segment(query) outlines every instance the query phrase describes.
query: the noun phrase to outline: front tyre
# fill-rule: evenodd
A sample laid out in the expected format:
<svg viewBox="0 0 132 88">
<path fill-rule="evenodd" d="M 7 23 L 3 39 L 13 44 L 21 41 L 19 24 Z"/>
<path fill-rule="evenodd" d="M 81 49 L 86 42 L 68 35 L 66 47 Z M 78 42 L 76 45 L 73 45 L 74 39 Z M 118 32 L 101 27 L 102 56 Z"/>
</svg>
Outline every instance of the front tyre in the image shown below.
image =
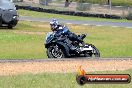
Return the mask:
<svg viewBox="0 0 132 88">
<path fill-rule="evenodd" d="M 61 48 L 57 45 L 53 46 L 51 46 L 47 48 L 47 54 L 48 58 L 65 58 L 66 56 L 63 49 Z"/>
</svg>

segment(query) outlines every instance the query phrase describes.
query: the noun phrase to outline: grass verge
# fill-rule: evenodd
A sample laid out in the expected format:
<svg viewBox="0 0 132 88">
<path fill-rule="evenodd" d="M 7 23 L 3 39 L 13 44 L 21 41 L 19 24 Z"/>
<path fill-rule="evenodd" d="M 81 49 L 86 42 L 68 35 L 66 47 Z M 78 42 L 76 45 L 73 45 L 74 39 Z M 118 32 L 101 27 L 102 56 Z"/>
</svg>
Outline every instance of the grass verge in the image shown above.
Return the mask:
<svg viewBox="0 0 132 88">
<path fill-rule="evenodd" d="M 40 74 L 27 74 L 12 76 L 0 76 L 0 87 L 3 88 L 131 88 L 132 84 L 132 83 L 128 84 L 86 84 L 83 86 L 78 85 L 76 81 L 76 73 L 42 73 Z M 113 71 L 97 72 L 90 72 L 92 73 L 88 72 L 91 74 L 91 73 L 94 74 L 128 74 L 132 75 L 132 70 L 129 70 L 125 71 Z"/>
<path fill-rule="evenodd" d="M 79 21 L 80 20 L 85 21 L 89 20 L 90 21 L 103 21 L 116 22 L 132 22 L 131 20 L 121 19 L 110 19 L 102 18 L 88 17 L 72 16 L 66 15 L 54 14 L 42 12 L 31 11 L 25 10 L 18 10 L 18 11 L 21 17 L 22 16 L 29 16 L 33 17 L 46 18 L 51 18 L 64 19 L 71 20 L 75 20 Z"/>
<path fill-rule="evenodd" d="M 46 51 L 45 47 L 44 49 L 44 45 L 45 37 L 47 32 L 51 31 L 50 28 L 49 24 L 47 23 L 36 22 L 20 21 L 17 27 L 12 30 L 4 29 L 6 28 L 0 29 L 0 58 L 3 59 L 34 59 L 47 58 Z M 99 27 L 91 25 L 92 26 L 74 25 L 68 25 L 71 31 L 77 33 L 75 34 L 80 34 L 84 33 L 88 35 L 85 40 L 85 42 L 94 44 L 100 51 L 101 55 L 101 57 L 131 57 L 132 55 L 132 29 L 117 27 L 119 28 L 108 27 L 102 26 L 104 27 Z"/>
</svg>

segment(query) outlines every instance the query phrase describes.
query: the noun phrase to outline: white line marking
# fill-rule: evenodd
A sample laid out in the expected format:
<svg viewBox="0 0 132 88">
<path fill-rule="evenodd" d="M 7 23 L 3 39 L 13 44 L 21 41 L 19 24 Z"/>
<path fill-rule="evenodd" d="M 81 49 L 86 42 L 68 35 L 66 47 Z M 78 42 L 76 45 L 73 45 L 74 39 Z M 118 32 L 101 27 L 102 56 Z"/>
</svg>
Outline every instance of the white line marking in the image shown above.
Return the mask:
<svg viewBox="0 0 132 88">
<path fill-rule="evenodd" d="M 120 27 L 118 26 L 111 26 L 114 27 Z"/>
<path fill-rule="evenodd" d="M 125 27 L 128 28 L 132 28 L 132 27 Z"/>
<path fill-rule="evenodd" d="M 73 24 L 71 23 L 65 23 L 68 24 Z"/>
<path fill-rule="evenodd" d="M 88 24 L 81 24 L 84 25 L 90 25 Z"/>
<path fill-rule="evenodd" d="M 102 25 L 95 25 L 98 26 L 104 26 Z"/>
</svg>

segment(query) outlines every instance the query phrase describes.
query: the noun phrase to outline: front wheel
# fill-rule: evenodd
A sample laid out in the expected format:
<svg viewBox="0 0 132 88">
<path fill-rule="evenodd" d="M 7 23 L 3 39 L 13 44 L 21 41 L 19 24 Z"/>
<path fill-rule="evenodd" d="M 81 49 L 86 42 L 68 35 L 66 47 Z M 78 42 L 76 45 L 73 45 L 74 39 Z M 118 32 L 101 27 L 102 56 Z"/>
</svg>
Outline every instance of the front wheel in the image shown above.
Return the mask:
<svg viewBox="0 0 132 88">
<path fill-rule="evenodd" d="M 58 46 L 59 45 L 53 45 L 55 46 L 51 46 L 47 48 L 47 54 L 48 58 L 65 58 L 66 56 L 63 49 Z"/>
</svg>

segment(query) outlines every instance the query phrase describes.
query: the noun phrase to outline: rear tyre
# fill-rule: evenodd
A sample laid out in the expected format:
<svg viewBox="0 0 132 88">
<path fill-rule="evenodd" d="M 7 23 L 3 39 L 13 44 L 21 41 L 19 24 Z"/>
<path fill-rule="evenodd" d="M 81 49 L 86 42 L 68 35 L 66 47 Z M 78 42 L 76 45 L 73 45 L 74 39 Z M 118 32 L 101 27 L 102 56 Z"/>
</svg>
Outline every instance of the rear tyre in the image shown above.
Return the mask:
<svg viewBox="0 0 132 88">
<path fill-rule="evenodd" d="M 93 48 L 93 53 L 94 57 L 100 57 L 100 53 L 98 49 L 93 45 L 90 46 Z"/>
<path fill-rule="evenodd" d="M 48 58 L 65 58 L 66 56 L 63 49 L 61 48 L 57 45 L 53 46 L 51 46 L 47 48 L 47 54 Z"/>
<path fill-rule="evenodd" d="M 13 16 L 12 12 L 11 12 L 7 10 L 5 11 L 3 11 L 2 16 L 3 21 L 6 23 L 12 22 L 11 21 L 13 17 Z"/>
<path fill-rule="evenodd" d="M 84 52 L 84 57 L 92 57 L 92 53 L 86 52 L 85 54 Z"/>
<path fill-rule="evenodd" d="M 8 25 L 8 29 L 13 29 L 13 26 L 12 25 Z"/>
</svg>

